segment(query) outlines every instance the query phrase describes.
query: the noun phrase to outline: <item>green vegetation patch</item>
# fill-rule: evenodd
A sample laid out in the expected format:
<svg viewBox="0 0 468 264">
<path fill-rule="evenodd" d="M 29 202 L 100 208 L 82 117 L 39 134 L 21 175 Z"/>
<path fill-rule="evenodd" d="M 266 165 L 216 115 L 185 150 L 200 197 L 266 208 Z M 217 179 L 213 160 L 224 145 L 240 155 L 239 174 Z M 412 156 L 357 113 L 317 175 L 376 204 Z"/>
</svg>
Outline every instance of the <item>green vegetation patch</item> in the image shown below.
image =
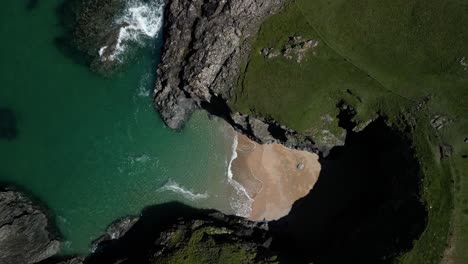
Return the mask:
<svg viewBox="0 0 468 264">
<path fill-rule="evenodd" d="M 313 138 L 319 146 L 338 143 L 343 134 L 343 129 L 338 126 L 339 103 L 352 106 L 356 113 L 354 121 L 359 129 L 378 115 L 387 117 L 389 122 L 411 136 L 424 174 L 423 193 L 429 212 L 428 227 L 411 252 L 401 256 L 402 263 L 439 263 L 447 243 L 447 234 L 452 232 L 455 252 L 452 257 L 456 263 L 465 263 L 468 257 L 468 200 L 467 158 L 468 144 L 464 142 L 468 129 L 467 113 L 468 109 L 468 28 L 463 26 L 468 24 L 468 2 L 456 0 L 441 1 L 403 0 L 392 1 L 388 0 L 296 0 L 290 2 L 282 11 L 265 22 L 253 44 L 253 50 L 238 81 L 236 92 L 230 103 L 233 109 L 241 112 L 270 118 Z M 447 157 L 442 157 L 440 148 L 445 145 L 450 150 Z"/>
<path fill-rule="evenodd" d="M 233 231 L 224 227 L 218 227 L 210 225 L 196 223 L 192 228 L 188 228 L 181 226 L 163 235 L 168 237 L 168 242 L 165 249 L 154 256 L 152 263 L 166 263 L 170 264 L 185 263 L 215 264 L 220 263 L 234 264 L 241 263 L 276 263 L 276 257 L 265 253 L 265 249 L 260 248 L 253 242 L 243 239 L 232 234 Z"/>
</svg>

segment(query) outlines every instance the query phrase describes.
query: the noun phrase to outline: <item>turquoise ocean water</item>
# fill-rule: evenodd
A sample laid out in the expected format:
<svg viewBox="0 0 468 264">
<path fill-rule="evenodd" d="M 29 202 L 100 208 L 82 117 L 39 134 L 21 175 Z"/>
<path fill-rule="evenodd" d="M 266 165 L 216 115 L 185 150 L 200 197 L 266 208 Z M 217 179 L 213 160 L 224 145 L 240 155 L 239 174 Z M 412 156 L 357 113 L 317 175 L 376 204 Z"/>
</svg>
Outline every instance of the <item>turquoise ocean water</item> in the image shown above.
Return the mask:
<svg viewBox="0 0 468 264">
<path fill-rule="evenodd" d="M 155 69 L 159 57 L 161 38 L 157 37 L 138 53 L 124 72 L 110 79 L 101 77 L 76 62 L 57 48 L 53 40 L 63 33 L 56 12 L 61 0 L 35 1 L 19 1 L 5 1 L 0 10 L 0 109 L 9 113 L 10 123 L 13 115 L 17 133 L 9 139 L 0 138 L 0 181 L 19 185 L 46 204 L 53 214 L 66 243 L 64 249 L 65 253 L 87 253 L 92 240 L 99 236 L 108 224 L 117 218 L 130 214 L 137 214 L 145 206 L 176 200 L 196 207 L 215 208 L 228 213 L 234 213 L 229 204 L 233 191 L 226 178 L 227 165 L 231 157 L 232 138 L 220 121 L 209 119 L 205 113 L 196 113 L 182 132 L 175 132 L 166 128 L 151 105 L 150 92 L 153 86 Z"/>
</svg>

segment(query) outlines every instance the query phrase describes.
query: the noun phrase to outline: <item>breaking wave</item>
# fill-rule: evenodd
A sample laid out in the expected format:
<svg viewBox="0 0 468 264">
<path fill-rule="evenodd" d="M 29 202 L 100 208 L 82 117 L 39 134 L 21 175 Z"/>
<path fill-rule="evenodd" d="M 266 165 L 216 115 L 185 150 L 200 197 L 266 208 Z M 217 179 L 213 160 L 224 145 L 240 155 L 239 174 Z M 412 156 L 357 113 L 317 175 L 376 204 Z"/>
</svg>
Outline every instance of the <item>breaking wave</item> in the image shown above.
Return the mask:
<svg viewBox="0 0 468 264">
<path fill-rule="evenodd" d="M 234 189 L 237 195 L 230 197 L 230 204 L 231 208 L 235 211 L 236 215 L 244 217 L 248 217 L 251 216 L 253 199 L 249 195 L 246 189 L 240 183 L 233 179 L 232 166 L 232 162 L 237 158 L 237 154 L 238 138 L 237 134 L 234 130 L 234 135 L 232 149 L 232 155 L 230 160 L 228 164 L 227 177 L 228 175 L 228 181 Z"/>
<path fill-rule="evenodd" d="M 158 190 L 159 191 L 161 192 L 166 191 L 170 191 L 178 194 L 182 196 L 186 199 L 191 201 L 195 201 L 209 198 L 209 196 L 207 192 L 203 193 L 204 194 L 199 193 L 195 193 L 192 191 L 187 189 L 182 186 L 181 186 L 176 182 L 170 179 L 169 179 L 167 183 Z"/>
<path fill-rule="evenodd" d="M 152 39 L 158 36 L 163 22 L 163 18 L 164 4 L 163 0 L 152 0 L 148 1 L 140 0 L 129 0 L 126 4 L 123 14 L 116 19 L 115 24 L 117 25 L 121 25 L 114 51 L 108 57 L 102 57 L 108 47 L 106 46 L 100 48 L 99 53 L 103 61 L 104 60 L 123 62 L 123 56 L 129 45 L 134 44 L 141 46 L 145 44 L 148 39 Z"/>
</svg>

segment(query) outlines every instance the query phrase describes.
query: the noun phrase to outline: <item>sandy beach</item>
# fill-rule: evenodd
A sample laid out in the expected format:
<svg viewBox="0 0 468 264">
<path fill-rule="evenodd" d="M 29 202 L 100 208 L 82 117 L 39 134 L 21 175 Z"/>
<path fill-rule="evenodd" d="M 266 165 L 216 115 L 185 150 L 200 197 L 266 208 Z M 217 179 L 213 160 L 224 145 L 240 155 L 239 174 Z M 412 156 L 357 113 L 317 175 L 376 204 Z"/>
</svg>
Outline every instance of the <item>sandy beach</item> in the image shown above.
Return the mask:
<svg viewBox="0 0 468 264">
<path fill-rule="evenodd" d="M 320 174 L 321 166 L 318 160 L 318 155 L 308 152 L 291 149 L 279 144 L 271 144 L 261 145 L 254 142 L 244 135 L 238 134 L 237 157 L 233 160 L 232 165 L 233 179 L 240 183 L 246 190 L 252 200 L 252 208 L 249 218 L 256 221 L 267 220 L 276 220 L 288 214 L 294 202 L 308 194 L 315 184 Z"/>
</svg>

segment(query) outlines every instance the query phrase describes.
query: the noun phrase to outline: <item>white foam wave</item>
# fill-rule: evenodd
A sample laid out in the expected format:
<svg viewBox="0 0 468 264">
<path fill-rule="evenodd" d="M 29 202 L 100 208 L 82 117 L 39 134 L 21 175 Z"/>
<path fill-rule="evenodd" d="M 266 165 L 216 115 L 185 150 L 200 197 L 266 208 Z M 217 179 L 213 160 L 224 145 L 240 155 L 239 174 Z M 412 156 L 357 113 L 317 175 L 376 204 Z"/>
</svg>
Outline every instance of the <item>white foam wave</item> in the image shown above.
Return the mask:
<svg viewBox="0 0 468 264">
<path fill-rule="evenodd" d="M 159 191 L 170 191 L 181 195 L 186 199 L 192 201 L 193 201 L 210 198 L 207 192 L 203 193 L 204 194 L 199 193 L 195 193 L 192 191 L 187 189 L 182 186 L 181 186 L 176 182 L 170 179 L 169 179 L 167 183 L 158 190 Z"/>
<path fill-rule="evenodd" d="M 149 73 L 145 73 L 140 80 L 139 86 L 138 89 L 138 96 L 141 97 L 149 98 L 151 94 L 151 89 L 147 89 L 151 86 L 151 79 L 152 75 L 148 72 Z"/>
<path fill-rule="evenodd" d="M 231 207 L 235 212 L 237 216 L 247 217 L 251 216 L 253 199 L 249 195 L 246 189 L 240 183 L 233 179 L 232 166 L 232 162 L 237 158 L 237 154 L 238 138 L 237 134 L 234 130 L 234 135 L 232 149 L 232 155 L 230 160 L 228 164 L 227 177 L 228 175 L 228 182 L 232 185 L 236 192 L 236 196 L 230 198 L 230 203 Z"/>
<path fill-rule="evenodd" d="M 108 60 L 122 62 L 124 54 L 130 44 L 145 45 L 145 40 L 157 37 L 163 22 L 163 16 L 164 4 L 163 0 L 152 0 L 148 1 L 140 0 L 129 0 L 126 4 L 125 10 L 121 16 L 119 16 L 115 22 L 116 25 L 122 25 L 119 30 L 117 42 L 112 54 L 102 57 L 107 47 L 108 46 L 100 47 L 99 54 L 103 61 Z"/>
</svg>

